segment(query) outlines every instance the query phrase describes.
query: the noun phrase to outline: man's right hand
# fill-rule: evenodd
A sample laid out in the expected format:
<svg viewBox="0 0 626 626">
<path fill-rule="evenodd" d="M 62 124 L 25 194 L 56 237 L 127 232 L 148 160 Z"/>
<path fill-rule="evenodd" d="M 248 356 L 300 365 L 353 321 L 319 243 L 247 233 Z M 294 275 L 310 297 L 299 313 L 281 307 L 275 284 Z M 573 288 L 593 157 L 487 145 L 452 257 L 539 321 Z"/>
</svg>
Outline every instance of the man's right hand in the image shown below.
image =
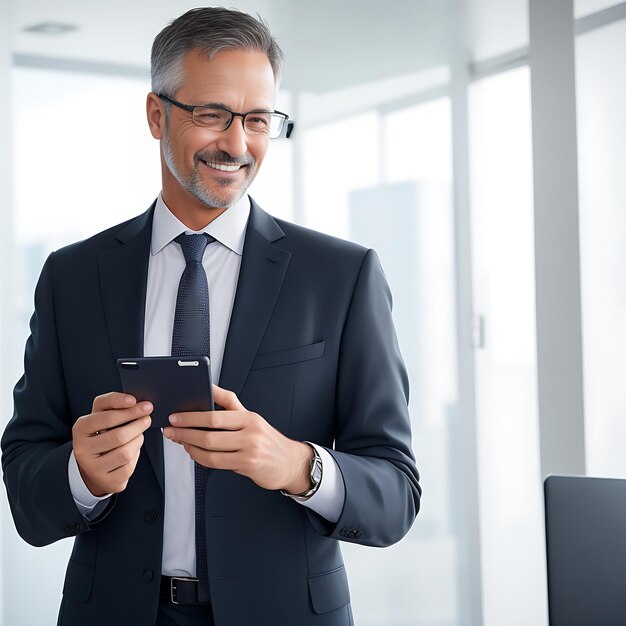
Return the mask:
<svg viewBox="0 0 626 626">
<path fill-rule="evenodd" d="M 92 407 L 92 413 L 79 418 L 72 427 L 73 450 L 80 472 L 85 484 L 93 495 L 98 497 L 123 491 L 135 469 L 144 439 L 143 433 L 151 424 L 152 403 L 138 401 L 131 395 L 115 392 L 95 397 Z"/>
</svg>

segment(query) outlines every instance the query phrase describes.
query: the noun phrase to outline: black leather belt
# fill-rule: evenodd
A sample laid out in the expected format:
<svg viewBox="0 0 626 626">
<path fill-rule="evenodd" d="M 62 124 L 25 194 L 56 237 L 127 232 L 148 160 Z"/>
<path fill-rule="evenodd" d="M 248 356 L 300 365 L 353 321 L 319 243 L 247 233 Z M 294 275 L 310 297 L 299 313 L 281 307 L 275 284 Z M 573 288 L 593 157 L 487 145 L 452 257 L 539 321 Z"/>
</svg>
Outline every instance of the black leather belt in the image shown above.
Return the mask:
<svg viewBox="0 0 626 626">
<path fill-rule="evenodd" d="M 160 597 L 169 601 L 173 604 L 180 605 L 207 605 L 211 604 L 209 593 L 201 586 L 197 578 L 161 576 Z"/>
</svg>

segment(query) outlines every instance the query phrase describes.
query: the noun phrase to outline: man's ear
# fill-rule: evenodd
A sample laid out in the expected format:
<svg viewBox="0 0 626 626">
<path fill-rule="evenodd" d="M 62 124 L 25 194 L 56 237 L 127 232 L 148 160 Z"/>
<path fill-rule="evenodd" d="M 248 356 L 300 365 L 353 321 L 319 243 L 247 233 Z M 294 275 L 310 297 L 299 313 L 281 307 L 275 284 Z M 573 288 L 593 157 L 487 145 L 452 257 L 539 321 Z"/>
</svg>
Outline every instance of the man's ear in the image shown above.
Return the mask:
<svg viewBox="0 0 626 626">
<path fill-rule="evenodd" d="M 165 114 L 164 103 L 155 93 L 151 92 L 147 95 L 146 108 L 147 118 L 151 134 L 156 139 L 162 139 L 165 133 Z"/>
</svg>

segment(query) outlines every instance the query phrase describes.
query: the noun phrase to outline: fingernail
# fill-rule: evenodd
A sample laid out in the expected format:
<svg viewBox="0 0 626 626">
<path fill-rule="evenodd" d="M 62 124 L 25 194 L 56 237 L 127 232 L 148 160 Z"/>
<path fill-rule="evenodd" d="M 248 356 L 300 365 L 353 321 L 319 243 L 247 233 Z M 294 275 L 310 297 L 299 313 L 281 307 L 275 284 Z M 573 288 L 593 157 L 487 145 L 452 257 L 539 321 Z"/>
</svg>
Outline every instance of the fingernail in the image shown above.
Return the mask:
<svg viewBox="0 0 626 626">
<path fill-rule="evenodd" d="M 135 402 L 134 398 L 131 396 L 127 396 L 124 398 L 124 402 L 125 404 L 130 406 L 131 405 Z"/>
<path fill-rule="evenodd" d="M 165 428 L 163 431 L 164 436 L 169 439 L 171 439 L 173 435 L 173 429 L 169 428 Z"/>
<path fill-rule="evenodd" d="M 173 414 L 169 416 L 169 419 L 170 423 L 175 424 L 179 422 L 179 416 L 175 414 Z"/>
<path fill-rule="evenodd" d="M 149 403 L 147 403 L 142 406 L 142 409 L 147 412 L 151 412 L 152 410 L 152 405 Z"/>
</svg>

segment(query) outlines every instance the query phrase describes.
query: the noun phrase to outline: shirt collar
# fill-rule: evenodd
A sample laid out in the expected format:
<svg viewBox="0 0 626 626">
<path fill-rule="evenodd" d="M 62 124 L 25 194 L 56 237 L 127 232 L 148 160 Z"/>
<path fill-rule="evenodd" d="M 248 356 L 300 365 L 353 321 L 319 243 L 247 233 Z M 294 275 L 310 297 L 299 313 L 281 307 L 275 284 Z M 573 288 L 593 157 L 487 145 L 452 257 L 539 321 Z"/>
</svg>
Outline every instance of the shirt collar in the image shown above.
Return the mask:
<svg viewBox="0 0 626 626">
<path fill-rule="evenodd" d="M 250 201 L 248 195 L 244 194 L 240 200 L 199 231 L 193 231 L 189 229 L 169 210 L 160 192 L 155 206 L 152 229 L 151 252 L 153 256 L 159 252 L 175 238 L 183 232 L 192 233 L 207 233 L 237 254 L 242 255 L 243 251 L 245 235 L 250 209 Z"/>
</svg>

